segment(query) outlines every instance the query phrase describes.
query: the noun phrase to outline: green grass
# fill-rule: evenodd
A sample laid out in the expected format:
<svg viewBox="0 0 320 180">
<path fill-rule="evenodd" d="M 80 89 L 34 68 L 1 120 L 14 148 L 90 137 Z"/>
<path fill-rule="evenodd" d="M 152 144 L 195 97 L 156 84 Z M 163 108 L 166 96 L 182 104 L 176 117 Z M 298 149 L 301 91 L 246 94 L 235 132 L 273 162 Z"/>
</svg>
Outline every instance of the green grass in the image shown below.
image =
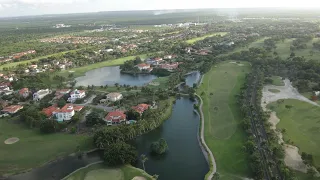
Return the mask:
<svg viewBox="0 0 320 180">
<path fill-rule="evenodd" d="M 4 68 L 8 68 L 15 67 L 20 64 L 26 64 L 38 61 L 43 58 L 46 58 L 52 56 L 57 56 L 65 54 L 69 52 L 74 52 L 78 50 L 80 49 L 77 49 L 77 50 L 73 50 L 61 52 L 48 55 L 39 57 L 34 59 L 22 61 L 10 63 L 5 64 L 0 66 L 1 71 Z"/>
<path fill-rule="evenodd" d="M 320 180 L 320 177 L 312 177 L 308 174 L 297 171 L 295 171 L 296 180 Z"/>
<path fill-rule="evenodd" d="M 77 77 L 85 75 L 86 72 L 91 70 L 103 67 L 110 66 L 115 66 L 123 64 L 126 61 L 130 60 L 134 60 L 136 58 L 134 57 L 140 56 L 141 59 L 144 59 L 148 56 L 145 54 L 140 54 L 142 55 L 130 56 L 129 56 L 112 60 L 105 61 L 97 63 L 84 66 L 67 70 L 66 71 L 62 71 L 59 73 L 58 74 L 63 76 L 67 76 L 70 72 L 68 71 L 73 71 L 74 77 Z"/>
<path fill-rule="evenodd" d="M 305 92 L 300 94 L 302 94 L 302 95 L 310 100 L 311 100 L 312 96 L 313 96 L 313 92 Z M 320 105 L 320 100 L 318 97 L 318 100 L 314 101 Z"/>
<path fill-rule="evenodd" d="M 41 165 L 58 157 L 69 155 L 77 150 L 77 146 L 80 146 L 80 150 L 86 150 L 92 148 L 92 140 L 88 136 L 82 135 L 75 135 L 59 133 L 46 135 L 40 134 L 38 131 L 29 129 L 29 128 L 23 125 L 18 124 L 14 124 L 9 120 L 1 118 L 0 123 L 0 174 L 11 174 L 19 172 L 33 168 Z M 4 140 L 11 137 L 17 137 L 21 140 L 16 143 L 11 145 L 4 144 Z"/>
<path fill-rule="evenodd" d="M 284 133 L 284 140 L 288 140 L 293 141 L 294 145 L 298 147 L 300 152 L 298 153 L 305 152 L 313 155 L 314 162 L 316 167 L 320 167 L 320 153 L 319 149 L 320 145 L 320 107 L 318 107 L 302 101 L 290 99 L 283 101 L 285 102 L 280 104 L 276 103 L 272 103 L 267 106 L 273 106 L 273 108 L 276 112 L 278 117 L 280 118 L 280 122 L 277 126 L 278 129 L 286 128 L 286 133 Z M 285 107 L 287 105 L 291 105 L 294 106 L 290 109 Z"/>
<path fill-rule="evenodd" d="M 281 91 L 277 89 L 268 89 L 269 92 L 275 93 L 279 93 Z"/>
<path fill-rule="evenodd" d="M 304 56 L 306 59 L 311 60 L 320 60 L 320 51 L 315 49 L 313 49 L 313 47 L 312 43 L 318 41 L 320 41 L 320 38 L 315 38 L 307 43 L 306 42 L 307 48 L 305 49 L 299 50 L 295 50 L 294 52 L 296 56 Z M 276 51 L 281 58 L 283 59 L 287 59 L 290 55 L 291 54 L 290 47 L 294 39 L 285 39 L 283 42 L 281 41 L 276 44 L 276 47 L 277 45 Z M 312 49 L 313 51 L 313 55 L 309 53 Z"/>
<path fill-rule="evenodd" d="M 215 33 L 199 37 L 187 40 L 185 41 L 189 44 L 193 44 L 198 41 L 204 40 L 205 38 L 219 35 L 223 36 L 227 34 L 227 32 L 219 32 Z"/>
<path fill-rule="evenodd" d="M 248 161 L 247 156 L 241 149 L 246 139 L 246 134 L 239 125 L 242 119 L 235 95 L 239 94 L 241 87 L 245 81 L 245 74 L 250 71 L 250 67 L 249 63 L 244 63 L 246 66 L 240 66 L 234 63 L 222 62 L 205 74 L 203 81 L 197 92 L 203 98 L 203 108 L 205 128 L 205 140 L 210 149 L 213 153 L 217 164 L 217 170 L 221 175 L 221 179 L 226 180 L 242 179 L 239 177 L 247 177 L 251 174 Z"/>
<path fill-rule="evenodd" d="M 279 86 L 284 86 L 285 85 L 284 82 L 281 77 L 277 76 L 271 76 L 273 77 L 268 77 L 273 80 L 272 85 Z"/>
<path fill-rule="evenodd" d="M 148 180 L 152 180 L 152 177 L 148 174 L 142 170 L 131 166 L 132 165 L 125 165 L 121 167 L 117 168 L 112 168 L 108 167 L 101 163 L 97 164 L 95 164 L 75 172 L 64 178 L 63 180 L 131 180 L 136 176 L 140 176 L 144 177 Z"/>
<path fill-rule="evenodd" d="M 151 88 L 157 89 L 159 88 L 164 89 L 168 87 L 168 85 L 167 85 L 169 77 L 168 76 L 166 77 L 160 77 L 156 79 L 155 79 L 151 82 L 158 83 L 159 83 L 159 86 L 150 85 L 149 83 L 148 87 Z"/>
</svg>

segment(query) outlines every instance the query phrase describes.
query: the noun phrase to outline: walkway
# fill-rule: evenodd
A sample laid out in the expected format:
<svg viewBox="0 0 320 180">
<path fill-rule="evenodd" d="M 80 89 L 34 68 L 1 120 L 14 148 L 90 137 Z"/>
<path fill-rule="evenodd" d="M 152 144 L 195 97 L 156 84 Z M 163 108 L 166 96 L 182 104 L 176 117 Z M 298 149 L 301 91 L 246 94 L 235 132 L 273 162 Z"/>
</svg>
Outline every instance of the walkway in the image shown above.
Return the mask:
<svg viewBox="0 0 320 180">
<path fill-rule="evenodd" d="M 216 166 L 217 168 L 216 164 L 215 159 L 212 152 L 208 147 L 204 139 L 204 115 L 202 110 L 203 102 L 202 98 L 198 95 L 196 93 L 196 95 L 200 100 L 200 104 L 199 108 L 201 116 L 201 135 L 200 133 L 201 139 L 200 137 L 202 145 L 205 147 L 206 151 L 209 155 L 209 157 L 212 163 L 212 167 L 211 167 L 210 167 L 210 171 L 211 169 L 212 168 L 212 170 L 210 174 L 207 179 L 207 180 L 211 180 L 214 175 L 216 172 Z M 209 164 L 210 165 L 210 161 Z"/>
</svg>

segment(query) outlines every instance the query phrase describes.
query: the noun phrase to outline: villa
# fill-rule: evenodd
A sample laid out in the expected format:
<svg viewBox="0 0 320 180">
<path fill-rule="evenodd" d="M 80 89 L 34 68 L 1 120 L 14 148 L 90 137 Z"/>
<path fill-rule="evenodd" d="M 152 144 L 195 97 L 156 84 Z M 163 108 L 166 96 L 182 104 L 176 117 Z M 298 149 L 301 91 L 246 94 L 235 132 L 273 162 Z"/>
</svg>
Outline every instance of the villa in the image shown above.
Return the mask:
<svg viewBox="0 0 320 180">
<path fill-rule="evenodd" d="M 105 120 L 108 126 L 110 125 L 119 124 L 126 121 L 126 116 L 123 111 L 112 111 L 114 112 L 109 112 L 107 116 L 106 115 Z"/>
<path fill-rule="evenodd" d="M 78 90 L 76 89 L 70 93 L 70 98 L 67 100 L 70 102 L 74 102 L 78 99 L 81 99 L 85 97 L 86 95 L 86 94 L 85 90 Z"/>
<path fill-rule="evenodd" d="M 164 64 L 160 65 L 160 68 L 168 70 L 173 70 L 178 68 L 179 64 L 180 63 L 173 63 L 171 64 Z"/>
<path fill-rule="evenodd" d="M 143 70 L 148 70 L 150 68 L 150 64 L 142 63 L 143 64 L 138 64 L 137 66 L 141 72 L 142 69 Z"/>
<path fill-rule="evenodd" d="M 122 99 L 123 97 L 121 93 L 110 93 L 108 94 L 107 95 L 107 100 L 114 102 Z"/>
<path fill-rule="evenodd" d="M 44 89 L 46 90 L 40 90 L 33 94 L 33 100 L 35 101 L 39 101 L 40 100 L 49 94 L 50 94 L 50 90 L 48 89 Z"/>
<path fill-rule="evenodd" d="M 66 94 L 70 93 L 71 91 L 71 89 L 58 89 L 60 90 L 56 90 L 55 95 L 55 99 L 59 99 L 65 95 Z"/>
<path fill-rule="evenodd" d="M 30 94 L 29 89 L 27 88 L 23 88 L 19 90 L 19 95 L 25 98 L 27 98 Z"/>
<path fill-rule="evenodd" d="M 144 114 L 142 113 L 147 110 L 148 108 L 149 110 L 150 105 L 146 104 L 140 104 L 136 106 L 131 107 L 133 108 L 132 109 L 139 113 L 140 115 Z"/>
<path fill-rule="evenodd" d="M 69 121 L 75 114 L 75 112 L 78 112 L 82 110 L 84 106 L 79 106 L 71 104 L 66 104 L 65 106 L 60 109 L 55 105 L 43 109 L 42 112 L 48 117 L 54 116 L 58 122 Z"/>
<path fill-rule="evenodd" d="M 3 108 L 2 112 L 10 114 L 14 114 L 18 112 L 19 110 L 23 109 L 23 106 L 17 105 L 10 105 L 12 106 L 8 106 L 4 108 Z"/>
</svg>

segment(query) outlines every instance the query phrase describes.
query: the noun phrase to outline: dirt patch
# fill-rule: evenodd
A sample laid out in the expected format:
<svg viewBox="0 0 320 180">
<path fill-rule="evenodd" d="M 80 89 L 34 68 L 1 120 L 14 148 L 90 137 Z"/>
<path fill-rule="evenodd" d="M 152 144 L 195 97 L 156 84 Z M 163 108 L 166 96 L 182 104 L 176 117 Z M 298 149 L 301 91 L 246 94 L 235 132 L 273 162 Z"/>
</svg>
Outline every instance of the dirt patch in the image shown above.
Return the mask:
<svg viewBox="0 0 320 180">
<path fill-rule="evenodd" d="M 9 144 L 7 145 L 13 144 L 19 141 L 19 138 L 15 137 L 11 137 L 13 138 L 10 138 L 4 141 L 5 144 Z"/>
<path fill-rule="evenodd" d="M 284 145 L 285 149 L 285 159 L 284 157 L 285 164 L 295 170 L 301 171 L 302 172 L 307 173 L 307 166 L 304 164 L 300 154 L 299 153 L 299 149 L 297 147 L 290 145 L 286 144 Z"/>
<path fill-rule="evenodd" d="M 146 178 L 139 176 L 137 176 L 132 179 L 133 180 L 146 180 Z"/>
</svg>

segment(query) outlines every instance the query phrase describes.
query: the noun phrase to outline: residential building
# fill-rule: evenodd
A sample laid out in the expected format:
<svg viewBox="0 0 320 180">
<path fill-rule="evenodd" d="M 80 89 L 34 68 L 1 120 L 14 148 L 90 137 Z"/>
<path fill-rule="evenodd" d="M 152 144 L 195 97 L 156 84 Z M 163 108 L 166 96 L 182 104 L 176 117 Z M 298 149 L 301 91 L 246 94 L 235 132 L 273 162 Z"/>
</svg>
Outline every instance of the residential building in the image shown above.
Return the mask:
<svg viewBox="0 0 320 180">
<path fill-rule="evenodd" d="M 70 93 L 71 91 L 71 89 L 59 89 L 61 90 L 56 90 L 55 95 L 55 99 L 59 99 L 65 95 L 66 94 Z"/>
<path fill-rule="evenodd" d="M 149 109 L 150 105 L 146 104 L 140 104 L 136 106 L 131 107 L 133 108 L 132 109 L 139 113 L 141 116 L 145 110 Z"/>
<path fill-rule="evenodd" d="M 146 70 L 150 68 L 150 64 L 142 63 L 143 64 L 138 64 L 137 66 L 141 72 L 141 70 Z"/>
<path fill-rule="evenodd" d="M 170 64 L 162 64 L 161 63 L 160 68 L 168 70 L 173 70 L 178 68 L 179 64 L 180 63 L 172 63 Z"/>
<path fill-rule="evenodd" d="M 6 100 L 0 100 L 0 107 L 3 108 L 5 107 L 10 103 Z"/>
<path fill-rule="evenodd" d="M 54 116 L 58 122 L 61 122 L 71 120 L 72 117 L 74 116 L 75 112 L 78 112 L 82 110 L 84 106 L 79 106 L 71 104 L 66 104 L 65 106 L 60 109 L 57 105 L 49 106 L 51 107 L 45 108 L 41 111 L 48 117 Z"/>
<path fill-rule="evenodd" d="M 35 101 L 39 101 L 40 100 L 49 94 L 50 94 L 50 90 L 48 89 L 42 89 L 38 91 L 33 94 L 33 100 Z"/>
<path fill-rule="evenodd" d="M 78 90 L 76 89 L 70 93 L 70 98 L 68 100 L 69 102 L 73 102 L 77 100 L 77 99 L 81 99 L 85 97 L 86 95 L 86 94 L 85 90 Z"/>
<path fill-rule="evenodd" d="M 123 111 L 112 111 L 114 112 L 109 112 L 107 116 L 106 115 L 105 120 L 107 124 L 107 125 L 111 125 L 118 124 L 122 123 L 126 121 L 126 116 Z"/>
<path fill-rule="evenodd" d="M 23 88 L 19 90 L 19 95 L 25 98 L 27 98 L 30 94 L 29 89 L 27 88 Z"/>
<path fill-rule="evenodd" d="M 19 110 L 23 109 L 23 106 L 17 105 L 10 105 L 12 106 L 8 106 L 3 109 L 2 112 L 10 114 L 14 114 L 18 112 Z"/>
<path fill-rule="evenodd" d="M 120 93 L 111 93 L 107 94 L 107 100 L 114 102 L 122 99 L 123 97 L 124 96 Z"/>
</svg>

